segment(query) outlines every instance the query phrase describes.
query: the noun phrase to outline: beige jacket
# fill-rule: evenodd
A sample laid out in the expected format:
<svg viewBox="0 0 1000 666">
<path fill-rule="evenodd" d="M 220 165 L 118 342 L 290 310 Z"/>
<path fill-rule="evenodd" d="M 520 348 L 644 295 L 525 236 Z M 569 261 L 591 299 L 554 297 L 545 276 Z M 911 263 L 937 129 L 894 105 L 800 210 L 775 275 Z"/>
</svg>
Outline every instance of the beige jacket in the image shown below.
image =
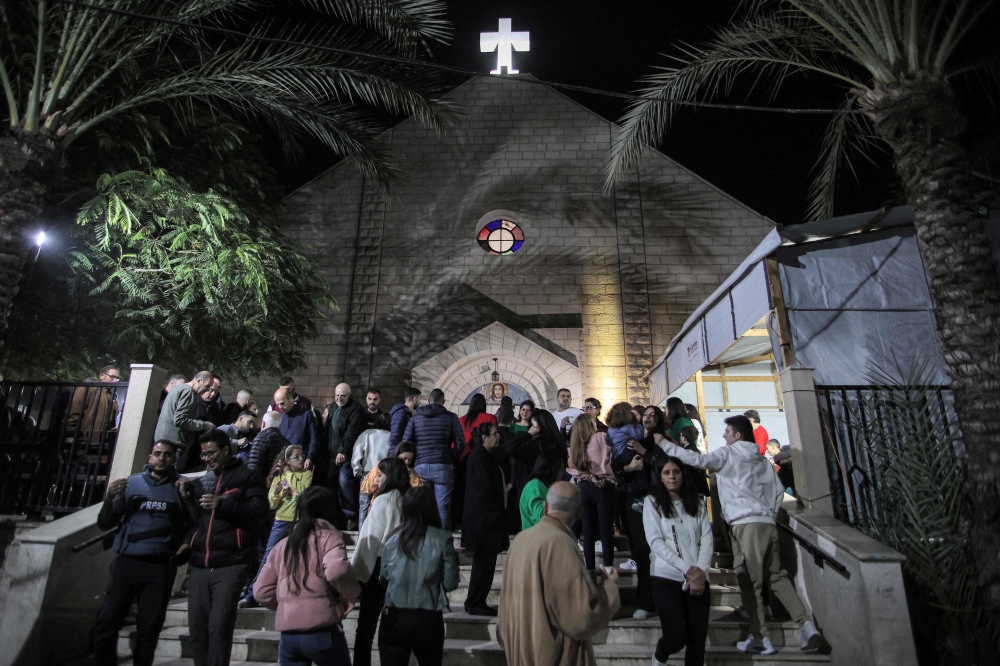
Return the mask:
<svg viewBox="0 0 1000 666">
<path fill-rule="evenodd" d="M 511 544 L 504 568 L 497 629 L 498 642 L 505 652 L 508 666 L 595 666 L 596 662 L 590 637 L 607 625 L 621 605 L 618 587 L 606 579 L 599 588 L 586 569 L 583 557 L 570 530 L 561 521 L 545 515 L 537 525 L 519 534 Z"/>
</svg>

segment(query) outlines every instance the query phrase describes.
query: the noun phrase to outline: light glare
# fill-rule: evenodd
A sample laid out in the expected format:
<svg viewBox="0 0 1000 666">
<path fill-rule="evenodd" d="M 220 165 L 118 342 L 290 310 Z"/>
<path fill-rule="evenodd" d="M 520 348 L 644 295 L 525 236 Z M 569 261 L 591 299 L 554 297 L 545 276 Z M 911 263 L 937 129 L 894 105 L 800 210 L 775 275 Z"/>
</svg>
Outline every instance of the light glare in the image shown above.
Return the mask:
<svg viewBox="0 0 1000 666">
<path fill-rule="evenodd" d="M 36 245 L 40 247 L 43 245 L 46 239 L 46 234 L 44 231 L 40 231 L 36 236 L 35 241 Z"/>
</svg>

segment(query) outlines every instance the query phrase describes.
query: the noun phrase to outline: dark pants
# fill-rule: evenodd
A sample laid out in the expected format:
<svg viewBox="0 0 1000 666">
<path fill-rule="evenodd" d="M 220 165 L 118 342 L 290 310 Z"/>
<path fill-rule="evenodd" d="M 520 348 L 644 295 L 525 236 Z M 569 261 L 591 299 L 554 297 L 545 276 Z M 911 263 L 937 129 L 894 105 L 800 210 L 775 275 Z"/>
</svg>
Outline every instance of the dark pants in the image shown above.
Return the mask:
<svg viewBox="0 0 1000 666">
<path fill-rule="evenodd" d="M 422 609 L 399 609 L 390 607 L 385 609 L 379 629 L 379 653 L 382 666 L 409 666 L 411 652 L 416 656 L 419 666 L 441 666 L 443 659 L 444 625 L 442 612 Z"/>
<path fill-rule="evenodd" d="M 370 666 L 372 649 L 378 623 L 385 601 L 385 588 L 379 579 L 381 566 L 381 558 L 377 558 L 370 577 L 362 586 L 360 597 L 360 607 L 355 637 L 353 666 Z"/>
<path fill-rule="evenodd" d="M 282 632 L 279 641 L 279 663 L 283 666 L 308 666 L 312 664 L 319 666 L 344 666 L 350 663 L 350 653 L 341 622 L 331 626 L 305 631 Z"/>
<path fill-rule="evenodd" d="M 261 560 L 254 577 L 247 587 L 246 598 L 253 599 L 253 586 L 263 567 L 267 560 L 268 555 L 277 543 L 289 535 L 295 523 L 288 521 L 283 521 L 275 520 L 271 528 L 269 537 Z"/>
<path fill-rule="evenodd" d="M 158 563 L 120 555 L 111 564 L 111 574 L 97 620 L 94 632 L 94 666 L 114 666 L 118 664 L 117 653 L 118 635 L 124 624 L 134 602 L 138 602 L 136 621 L 137 629 L 136 644 L 133 653 L 133 665 L 146 666 L 152 665 L 159 635 L 164 622 L 176 570 L 170 561 Z"/>
<path fill-rule="evenodd" d="M 191 567 L 190 572 L 188 613 L 191 650 L 195 666 L 228 666 L 229 662 L 239 599 L 247 578 L 247 568 L 244 564 L 224 567 L 208 568 Z"/>
<path fill-rule="evenodd" d="M 694 596 L 682 590 L 683 583 L 659 577 L 650 577 L 652 593 L 661 624 L 662 635 L 656 644 L 655 657 L 658 661 L 667 662 L 668 658 L 686 647 L 685 656 L 685 666 L 700 666 L 704 664 L 706 642 L 710 612 L 710 589 L 707 583 L 702 595 Z"/>
<path fill-rule="evenodd" d="M 331 460 L 328 477 L 331 481 L 331 485 L 335 481 L 337 485 L 337 494 L 340 508 L 346 526 L 347 521 L 357 522 L 358 518 L 360 487 L 361 479 L 354 476 L 352 465 L 349 459 L 338 467 Z"/>
<path fill-rule="evenodd" d="M 463 522 L 464 514 L 464 503 L 466 490 L 468 457 L 455 462 L 454 487 L 452 498 L 451 519 L 453 528 L 458 531 Z"/>
<path fill-rule="evenodd" d="M 498 557 L 496 553 L 491 553 L 477 550 L 474 554 L 471 569 L 467 597 L 465 601 L 465 607 L 467 611 L 474 609 L 486 607 L 494 576 Z"/>
<path fill-rule="evenodd" d="M 587 569 L 591 570 L 595 569 L 595 542 L 599 531 L 603 552 L 603 563 L 606 567 L 614 565 L 614 533 L 613 520 L 617 499 L 617 490 L 614 483 L 608 481 L 602 487 L 588 481 L 580 481 L 578 485 L 581 495 L 584 555 Z"/>
<path fill-rule="evenodd" d="M 655 611 L 650 585 L 650 550 L 644 532 L 642 514 L 630 508 L 634 501 L 638 498 L 630 493 L 626 493 L 626 513 L 629 526 L 629 542 L 632 558 L 636 562 L 637 584 L 637 604 L 640 609 L 650 612 Z"/>
</svg>

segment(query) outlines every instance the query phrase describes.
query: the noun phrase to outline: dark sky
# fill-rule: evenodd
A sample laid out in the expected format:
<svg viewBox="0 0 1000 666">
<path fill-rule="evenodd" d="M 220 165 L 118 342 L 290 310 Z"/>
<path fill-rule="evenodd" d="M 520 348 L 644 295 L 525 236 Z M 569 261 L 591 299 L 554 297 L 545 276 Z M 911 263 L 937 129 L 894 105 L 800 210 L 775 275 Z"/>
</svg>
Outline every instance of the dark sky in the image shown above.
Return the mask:
<svg viewBox="0 0 1000 666">
<path fill-rule="evenodd" d="M 630 93 L 639 89 L 638 80 L 655 66 L 669 63 L 663 55 L 682 42 L 700 43 L 711 37 L 715 28 L 727 22 L 735 4 L 732 0 L 530 0 L 451 0 L 450 18 L 455 29 L 451 46 L 433 46 L 435 60 L 488 73 L 495 63 L 496 55 L 479 53 L 479 33 L 496 30 L 498 18 L 513 18 L 513 29 L 530 31 L 531 51 L 513 54 L 516 68 L 537 78 Z M 660 148 L 669 156 L 781 225 L 803 222 L 809 177 L 828 117 L 727 110 L 701 109 L 680 114 Z M 880 156 L 878 167 L 865 164 L 860 169 L 860 185 L 848 172 L 841 182 L 836 213 L 841 214 L 877 208 L 896 193 L 889 156 Z M 837 107 L 844 96 L 824 79 L 799 76 L 787 80 L 785 90 L 771 105 L 798 107 Z M 571 92 L 572 98 L 605 117 L 618 121 L 624 108 L 623 100 Z M 330 164 L 328 157 L 317 152 L 286 173 L 285 184 L 291 189 Z M 745 90 L 727 98 L 736 104 L 746 101 Z M 754 104 L 768 103 L 762 93 L 750 98 Z"/>
</svg>

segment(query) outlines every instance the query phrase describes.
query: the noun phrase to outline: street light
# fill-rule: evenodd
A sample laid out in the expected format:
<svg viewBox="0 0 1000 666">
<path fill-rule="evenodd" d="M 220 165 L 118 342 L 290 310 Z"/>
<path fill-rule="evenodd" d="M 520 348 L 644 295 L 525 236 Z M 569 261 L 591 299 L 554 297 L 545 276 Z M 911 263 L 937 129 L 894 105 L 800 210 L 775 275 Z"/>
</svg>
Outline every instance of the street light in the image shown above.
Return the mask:
<svg viewBox="0 0 1000 666">
<path fill-rule="evenodd" d="M 38 248 L 36 252 L 35 262 L 38 259 L 42 245 L 46 242 L 46 233 L 43 231 L 39 231 L 35 237 L 35 243 Z"/>
</svg>

